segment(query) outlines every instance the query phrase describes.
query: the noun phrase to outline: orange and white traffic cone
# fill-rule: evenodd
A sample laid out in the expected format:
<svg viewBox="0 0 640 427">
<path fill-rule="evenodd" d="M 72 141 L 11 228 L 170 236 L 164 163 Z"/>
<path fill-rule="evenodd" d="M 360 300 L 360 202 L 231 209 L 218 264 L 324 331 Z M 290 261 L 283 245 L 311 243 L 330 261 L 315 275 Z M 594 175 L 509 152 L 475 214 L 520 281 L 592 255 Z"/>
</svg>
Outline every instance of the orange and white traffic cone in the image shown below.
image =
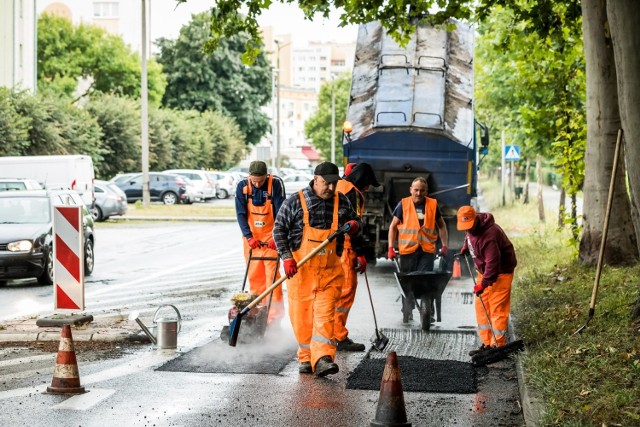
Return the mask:
<svg viewBox="0 0 640 427">
<path fill-rule="evenodd" d="M 370 427 L 388 427 L 392 426 L 397 427 L 411 427 L 412 424 L 407 422 L 401 379 L 397 356 L 396 352 L 388 352 L 386 362 L 383 374 L 375 419 L 370 423 Z"/>
<path fill-rule="evenodd" d="M 78 367 L 73 343 L 70 325 L 63 325 L 61 333 L 61 339 L 57 355 L 57 359 L 52 381 L 51 386 L 47 387 L 47 392 L 54 394 L 80 394 L 85 393 L 85 389 L 80 383 Z"/>
<path fill-rule="evenodd" d="M 461 271 L 460 260 L 457 258 L 454 259 L 454 260 L 452 276 L 451 279 L 460 279 L 461 277 Z"/>
</svg>

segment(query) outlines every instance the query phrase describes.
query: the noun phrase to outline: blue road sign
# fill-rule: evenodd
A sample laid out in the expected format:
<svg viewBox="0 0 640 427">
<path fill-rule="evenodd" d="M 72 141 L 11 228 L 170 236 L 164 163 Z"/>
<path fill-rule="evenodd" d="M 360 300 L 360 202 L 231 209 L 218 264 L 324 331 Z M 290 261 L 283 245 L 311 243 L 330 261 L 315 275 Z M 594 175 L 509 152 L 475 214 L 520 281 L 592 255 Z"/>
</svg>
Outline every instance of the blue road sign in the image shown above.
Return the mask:
<svg viewBox="0 0 640 427">
<path fill-rule="evenodd" d="M 509 161 L 520 160 L 520 150 L 518 145 L 508 145 L 510 146 L 505 146 L 505 160 Z"/>
</svg>

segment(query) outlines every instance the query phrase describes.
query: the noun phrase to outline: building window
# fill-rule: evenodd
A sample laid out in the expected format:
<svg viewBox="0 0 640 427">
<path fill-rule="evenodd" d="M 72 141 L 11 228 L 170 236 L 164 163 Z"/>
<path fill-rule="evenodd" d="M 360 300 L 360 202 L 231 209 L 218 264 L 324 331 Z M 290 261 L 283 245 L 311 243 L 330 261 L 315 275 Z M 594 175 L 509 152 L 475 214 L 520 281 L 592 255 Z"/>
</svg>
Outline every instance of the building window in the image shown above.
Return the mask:
<svg viewBox="0 0 640 427">
<path fill-rule="evenodd" d="M 93 2 L 93 18 L 117 18 L 119 15 L 119 6 L 118 2 Z"/>
</svg>

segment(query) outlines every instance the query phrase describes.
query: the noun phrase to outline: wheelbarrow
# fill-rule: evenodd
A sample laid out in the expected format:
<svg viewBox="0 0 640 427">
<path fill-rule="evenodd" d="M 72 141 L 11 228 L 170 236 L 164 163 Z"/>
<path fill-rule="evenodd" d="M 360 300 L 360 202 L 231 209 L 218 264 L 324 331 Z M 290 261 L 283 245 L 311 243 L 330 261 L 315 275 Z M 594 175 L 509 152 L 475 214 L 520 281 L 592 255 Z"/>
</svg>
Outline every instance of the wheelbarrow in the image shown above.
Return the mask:
<svg viewBox="0 0 640 427">
<path fill-rule="evenodd" d="M 433 317 L 439 322 L 441 321 L 441 297 L 453 273 L 445 269 L 432 271 L 401 273 L 397 260 L 394 260 L 398 271 L 394 273 L 402 298 L 402 303 L 403 323 L 408 323 L 412 316 L 412 312 L 414 305 L 418 308 L 420 315 L 421 328 L 426 331 L 430 330 Z"/>
<path fill-rule="evenodd" d="M 220 335 L 221 340 L 227 342 L 229 338 L 229 334 L 230 326 L 240 311 L 241 311 L 255 300 L 259 295 L 245 291 L 250 264 L 251 262 L 260 261 L 272 261 L 279 264 L 279 256 L 275 257 L 261 257 L 253 256 L 253 249 L 249 249 L 249 254 L 245 273 L 242 285 L 241 292 L 232 295 L 231 299 L 232 305 L 228 313 L 228 317 L 229 325 L 223 326 Z M 271 306 L 272 294 L 271 292 L 266 305 L 258 304 L 251 308 L 245 317 L 244 322 L 246 329 L 243 333 L 241 342 L 245 343 L 254 342 L 263 338 L 267 327 L 269 311 Z M 276 282 L 277 273 L 278 269 L 276 267 L 272 282 Z M 262 246 L 268 245 L 262 241 Z"/>
</svg>

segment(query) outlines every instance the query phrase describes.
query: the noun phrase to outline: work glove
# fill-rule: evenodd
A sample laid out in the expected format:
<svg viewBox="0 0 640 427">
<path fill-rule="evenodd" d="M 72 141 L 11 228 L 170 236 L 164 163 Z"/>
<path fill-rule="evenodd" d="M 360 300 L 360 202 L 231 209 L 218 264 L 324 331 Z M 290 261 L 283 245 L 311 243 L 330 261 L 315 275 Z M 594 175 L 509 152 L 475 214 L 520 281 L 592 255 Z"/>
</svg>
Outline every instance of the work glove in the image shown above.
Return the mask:
<svg viewBox="0 0 640 427">
<path fill-rule="evenodd" d="M 253 237 L 251 237 L 247 238 L 247 240 L 248 245 L 253 249 L 256 249 L 260 248 L 261 244 L 261 242 Z"/>
<path fill-rule="evenodd" d="M 355 271 L 359 273 L 364 273 L 366 269 L 367 265 L 367 262 L 365 256 L 360 255 L 362 256 L 357 256 L 356 262 Z"/>
<path fill-rule="evenodd" d="M 483 283 L 479 283 L 475 285 L 473 291 L 476 296 L 480 296 L 486 288 L 486 287 L 481 284 Z"/>
<path fill-rule="evenodd" d="M 394 248 L 393 247 L 389 247 L 388 250 L 388 256 L 389 260 L 393 260 L 397 255 Z"/>
<path fill-rule="evenodd" d="M 295 259 L 294 258 L 284 259 L 284 268 L 286 277 L 289 278 L 293 277 L 297 272 L 297 263 Z"/>
<path fill-rule="evenodd" d="M 449 251 L 447 246 L 445 245 L 443 245 L 440 250 L 440 255 L 443 256 L 443 257 L 448 255 Z"/>
<path fill-rule="evenodd" d="M 349 228 L 347 232 L 349 235 L 353 235 L 357 234 L 359 230 L 359 226 L 356 220 L 350 220 L 346 222 L 346 225 L 349 225 Z"/>
<path fill-rule="evenodd" d="M 273 250 L 277 250 L 277 247 L 274 240 L 272 238 L 267 244 L 268 248 Z"/>
</svg>

